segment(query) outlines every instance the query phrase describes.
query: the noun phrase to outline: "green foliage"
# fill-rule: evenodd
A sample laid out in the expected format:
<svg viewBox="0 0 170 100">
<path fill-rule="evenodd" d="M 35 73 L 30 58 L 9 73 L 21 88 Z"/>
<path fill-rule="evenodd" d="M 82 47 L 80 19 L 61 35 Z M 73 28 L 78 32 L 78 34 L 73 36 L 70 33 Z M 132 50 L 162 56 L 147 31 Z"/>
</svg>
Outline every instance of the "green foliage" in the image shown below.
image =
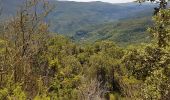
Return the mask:
<svg viewBox="0 0 170 100">
<path fill-rule="evenodd" d="M 0 99 L 2 99 L 2 100 L 7 98 L 8 94 L 8 89 L 6 88 L 2 89 L 0 91 Z"/>
<path fill-rule="evenodd" d="M 169 77 L 167 73 L 169 73 L 169 54 L 170 56 L 169 47 L 169 31 L 168 26 L 169 28 L 169 22 L 168 20 L 170 19 L 169 14 L 169 9 L 160 9 L 158 13 L 154 16 L 154 20 L 155 24 L 154 24 L 153 28 L 150 29 L 150 31 L 154 36 L 154 40 L 151 44 L 147 46 L 143 46 L 142 48 L 137 48 L 139 49 L 134 48 L 128 52 L 124 59 L 125 63 L 125 65 L 127 68 L 129 72 L 130 76 L 132 75 L 136 77 L 138 79 L 143 80 L 144 83 L 142 87 L 143 87 L 143 93 L 142 95 L 144 99 L 153 100 L 165 100 L 169 99 L 169 86 L 170 82 L 168 77 Z"/>
<path fill-rule="evenodd" d="M 5 50 L 5 49 L 4 46 L 5 48 L 5 43 L 7 43 L 3 40 L 0 40 L 0 53 L 2 53 L 3 54 Z"/>
<path fill-rule="evenodd" d="M 21 88 L 23 87 L 20 86 L 16 86 L 16 88 L 14 89 L 12 94 L 14 94 L 10 96 L 9 99 L 13 99 L 22 100 L 26 100 L 26 96 L 24 92 Z"/>
<path fill-rule="evenodd" d="M 5 100 L 3 99 L 12 100 L 16 100 L 14 99 L 21 100 L 26 100 L 26 95 L 24 91 L 22 90 L 22 86 L 18 84 L 16 84 L 12 85 L 12 86 L 1 89 L 0 90 L 0 99 Z"/>
<path fill-rule="evenodd" d="M 41 78 L 37 80 L 38 82 L 37 81 L 38 87 L 38 94 L 35 96 L 33 100 L 52 100 L 49 98 L 51 97 L 47 95 L 48 93 L 47 94 L 47 89 L 42 80 L 42 78 Z"/>
<path fill-rule="evenodd" d="M 75 43 L 63 36 L 59 35 L 49 34 L 48 29 L 48 25 L 40 21 L 41 13 L 36 21 L 34 17 L 38 13 L 31 13 L 33 9 L 39 1 L 28 2 L 31 6 L 26 6 L 25 10 L 21 10 L 20 14 L 8 23 L 4 31 L 4 37 L 0 39 L 0 99 L 9 100 L 25 100 L 29 99 L 38 100 L 93 100 L 107 99 L 114 100 L 120 99 L 127 100 L 169 100 L 170 94 L 170 58 L 169 35 L 169 24 L 170 15 L 169 17 L 170 9 L 161 9 L 154 17 L 154 26 L 148 30 L 154 35 L 153 42 L 139 45 L 135 45 L 124 48 L 119 47 L 119 46 L 111 41 L 115 40 L 118 42 L 126 38 L 130 39 L 129 35 L 135 34 L 139 31 L 144 32 L 143 25 L 147 26 L 150 22 L 146 24 L 145 19 L 137 22 L 133 21 L 126 21 L 113 25 L 99 26 L 103 28 L 97 30 L 93 33 L 94 37 L 90 38 L 95 42 L 92 43 L 81 45 Z M 138 39 L 138 35 L 135 35 L 132 40 Z M 127 32 L 131 33 L 124 35 L 128 37 L 121 36 Z M 96 34 L 99 36 L 96 40 L 94 38 Z M 132 29 L 128 29 L 129 27 L 133 27 Z M 47 5 L 46 1 L 44 5 Z M 29 9 L 26 7 L 32 7 Z M 102 38 L 103 35 L 106 38 Z M 114 27 L 117 29 L 112 29 Z"/>
<path fill-rule="evenodd" d="M 143 17 L 141 18 L 137 18 L 125 20 L 121 20 L 113 23 L 107 23 L 99 25 L 85 29 L 83 30 L 86 31 L 87 31 L 84 35 L 80 35 L 80 33 L 78 33 L 72 37 L 76 40 L 76 41 L 84 43 L 93 43 L 97 41 L 107 40 L 112 41 L 122 46 L 126 46 L 132 44 L 138 44 L 143 42 L 147 43 L 150 42 L 151 37 L 152 36 L 144 31 L 146 31 L 148 27 L 152 25 L 152 20 L 151 22 L 150 17 Z M 81 33 L 83 34 L 83 32 Z"/>
<path fill-rule="evenodd" d="M 56 36 L 48 41 L 47 46 L 48 44 L 48 51 L 46 56 L 47 56 L 49 64 L 49 68 L 50 68 L 52 72 L 51 71 L 52 76 L 55 76 L 53 82 L 52 82 L 49 90 L 51 94 L 50 93 L 50 98 L 64 100 L 75 100 L 77 93 L 76 94 L 77 89 L 76 89 L 81 83 L 80 79 L 81 81 L 82 66 L 79 61 L 77 57 L 76 59 L 76 56 L 78 52 L 77 48 L 74 43 L 72 43 L 67 39 L 61 36 Z"/>
<path fill-rule="evenodd" d="M 170 32 L 169 28 L 170 26 L 169 27 L 170 22 L 169 21 L 170 13 L 170 9 L 165 9 L 167 10 L 160 10 L 159 14 L 156 16 L 154 16 L 153 21 L 154 19 L 155 24 L 154 22 L 154 27 L 149 29 L 150 32 L 152 33 L 156 40 L 155 40 L 159 47 L 165 47 L 169 45 L 170 36 L 169 32 Z"/>
<path fill-rule="evenodd" d="M 164 73 L 164 70 L 162 69 L 157 69 L 159 70 L 154 70 L 151 76 L 146 78 L 144 85 L 143 94 L 144 92 L 144 98 L 147 99 L 158 100 L 165 99 L 168 93 L 169 93 L 170 85 L 168 82 L 168 77 L 162 73 Z"/>
</svg>

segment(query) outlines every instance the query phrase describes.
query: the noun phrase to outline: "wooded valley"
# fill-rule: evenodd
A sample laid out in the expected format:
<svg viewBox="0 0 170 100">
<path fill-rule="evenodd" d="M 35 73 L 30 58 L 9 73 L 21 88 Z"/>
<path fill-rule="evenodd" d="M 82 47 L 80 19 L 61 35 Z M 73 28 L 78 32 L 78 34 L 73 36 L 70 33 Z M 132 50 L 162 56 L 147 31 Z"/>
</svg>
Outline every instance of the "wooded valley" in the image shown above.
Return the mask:
<svg viewBox="0 0 170 100">
<path fill-rule="evenodd" d="M 127 10 L 136 17 L 127 16 L 124 12 L 116 16 L 117 19 L 113 21 L 115 19 L 115 15 L 109 9 L 107 14 L 106 10 L 102 11 L 102 7 L 93 9 L 94 5 L 106 5 L 100 2 L 88 3 L 80 6 L 85 6 L 83 10 L 86 15 L 82 16 L 74 16 L 73 12 L 68 11 L 68 8 L 74 9 L 77 14 L 82 10 L 75 10 L 77 3 L 64 1 L 56 2 L 52 0 L 23 0 L 22 3 L 17 0 L 4 0 L 0 1 L 0 48 L 0 100 L 170 100 L 170 19 L 170 10 L 167 0 L 136 0 L 137 4 L 142 5 L 148 10 Z M 118 9 L 129 9 L 135 5 L 129 3 L 128 4 L 124 4 Z M 65 8 L 57 10 L 56 3 L 65 4 Z M 90 14 L 98 16 L 103 14 L 104 11 L 105 15 L 95 18 L 90 17 Z M 8 7 L 12 7 L 17 4 L 17 9 L 7 9 Z M 148 1 L 154 4 L 144 4 Z M 126 18 L 124 17 L 119 18 L 123 13 Z M 105 22 L 106 15 L 109 22 Z M 7 18 L 8 13 L 13 14 Z M 75 19 L 77 18 L 82 20 Z"/>
</svg>

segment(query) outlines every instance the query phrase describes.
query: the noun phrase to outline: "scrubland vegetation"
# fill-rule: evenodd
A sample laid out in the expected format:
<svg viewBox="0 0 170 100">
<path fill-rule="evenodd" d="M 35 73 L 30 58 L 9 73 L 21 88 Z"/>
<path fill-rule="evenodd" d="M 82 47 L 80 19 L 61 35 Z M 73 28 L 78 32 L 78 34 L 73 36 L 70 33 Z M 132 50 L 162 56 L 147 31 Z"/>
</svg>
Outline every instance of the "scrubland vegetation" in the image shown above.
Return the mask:
<svg viewBox="0 0 170 100">
<path fill-rule="evenodd" d="M 0 23 L 0 100 L 67 100 L 170 100 L 170 46 L 169 48 L 170 40 L 170 9 L 166 7 L 168 3 L 164 0 L 160 0 L 159 5 L 155 10 L 153 17 L 153 25 L 147 30 L 146 34 L 150 33 L 151 37 L 149 42 L 128 45 L 124 47 L 119 45 L 110 40 L 99 40 L 95 42 L 81 45 L 73 42 L 72 40 L 62 35 L 51 33 L 49 30 L 49 24 L 44 21 L 47 16 L 53 9 L 53 5 L 46 1 L 42 0 L 26 0 L 18 11 L 16 15 L 12 18 Z M 99 34 L 97 30 L 95 34 Z M 154 0 L 149 1 L 154 2 Z"/>
</svg>

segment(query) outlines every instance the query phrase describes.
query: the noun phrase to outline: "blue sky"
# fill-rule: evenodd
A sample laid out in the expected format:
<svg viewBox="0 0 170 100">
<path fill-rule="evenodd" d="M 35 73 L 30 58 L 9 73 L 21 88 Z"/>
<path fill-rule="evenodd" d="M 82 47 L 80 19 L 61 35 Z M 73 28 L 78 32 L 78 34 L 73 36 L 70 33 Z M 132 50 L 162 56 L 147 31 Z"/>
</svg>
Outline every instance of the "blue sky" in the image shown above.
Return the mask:
<svg viewBox="0 0 170 100">
<path fill-rule="evenodd" d="M 135 1 L 136 0 L 60 0 L 63 1 L 72 1 L 85 2 L 96 1 L 100 1 L 112 3 L 123 3 Z"/>
</svg>

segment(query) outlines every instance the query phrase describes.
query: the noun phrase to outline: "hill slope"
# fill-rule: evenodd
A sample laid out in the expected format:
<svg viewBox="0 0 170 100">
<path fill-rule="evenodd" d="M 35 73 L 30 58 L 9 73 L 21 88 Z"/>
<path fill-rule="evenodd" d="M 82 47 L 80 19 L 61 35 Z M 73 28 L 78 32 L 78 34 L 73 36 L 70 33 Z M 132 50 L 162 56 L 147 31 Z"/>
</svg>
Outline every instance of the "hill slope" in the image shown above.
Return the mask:
<svg viewBox="0 0 170 100">
<path fill-rule="evenodd" d="M 118 21 L 124 19 L 138 18 L 146 16 L 151 16 L 152 14 L 153 8 L 154 7 L 149 4 L 143 4 L 141 7 L 140 5 L 136 3 L 118 4 L 112 4 L 100 2 L 83 2 L 85 3 L 79 2 L 72 2 L 65 1 L 61 2 L 55 2 L 56 6 L 55 10 L 50 15 L 48 18 L 52 23 L 51 22 L 52 30 L 55 32 L 61 33 L 69 36 L 73 36 L 76 32 L 80 30 L 90 26 L 99 25 L 104 23 L 108 23 Z"/>
<path fill-rule="evenodd" d="M 117 42 L 128 42 L 143 41 L 146 35 L 141 34 L 146 30 L 146 24 L 150 24 L 150 21 L 154 6 L 156 6 L 146 3 L 141 5 L 141 6 L 137 3 L 114 4 L 113 4 L 101 2 L 82 2 L 62 1 L 50 0 L 51 4 L 52 4 L 56 7 L 55 8 L 47 18 L 47 21 L 50 22 L 51 30 L 53 32 L 59 33 L 73 38 L 74 40 L 79 41 L 88 41 L 93 42 L 95 41 L 108 39 Z M 18 7 L 18 5 L 22 4 L 20 0 L 3 0 L 4 16 L 11 15 L 13 15 L 16 11 Z M 135 41 L 136 37 L 138 37 L 137 40 L 136 39 Z"/>
<path fill-rule="evenodd" d="M 153 6 L 152 6 L 149 4 L 144 4 L 141 6 L 137 3 L 114 4 L 113 4 L 101 2 L 78 2 L 66 1 L 62 1 L 50 0 L 51 4 L 52 4 L 56 7 L 55 8 L 48 18 L 49 22 L 51 22 L 52 29 L 55 33 L 56 32 L 64 34 L 74 34 L 78 29 L 86 27 L 90 25 L 95 25 L 102 24 L 104 23 L 117 21 L 121 19 L 125 19 L 137 17 L 150 16 L 152 13 Z M 21 0 L 3 0 L 4 12 L 6 14 L 12 14 L 16 11 L 18 7 L 16 7 L 22 4 Z"/>
<path fill-rule="evenodd" d="M 82 30 L 76 32 L 76 34 L 72 37 L 73 39 L 74 40 L 80 43 L 92 43 L 96 41 L 109 40 L 113 41 L 121 45 L 134 44 L 136 43 L 147 42 L 150 40 L 150 36 L 146 31 L 149 26 L 151 26 L 152 22 L 150 17 L 143 17 L 141 18 L 137 18 L 124 20 L 110 23 L 107 23 L 95 26 L 92 26 L 86 29 L 82 29 Z"/>
</svg>

